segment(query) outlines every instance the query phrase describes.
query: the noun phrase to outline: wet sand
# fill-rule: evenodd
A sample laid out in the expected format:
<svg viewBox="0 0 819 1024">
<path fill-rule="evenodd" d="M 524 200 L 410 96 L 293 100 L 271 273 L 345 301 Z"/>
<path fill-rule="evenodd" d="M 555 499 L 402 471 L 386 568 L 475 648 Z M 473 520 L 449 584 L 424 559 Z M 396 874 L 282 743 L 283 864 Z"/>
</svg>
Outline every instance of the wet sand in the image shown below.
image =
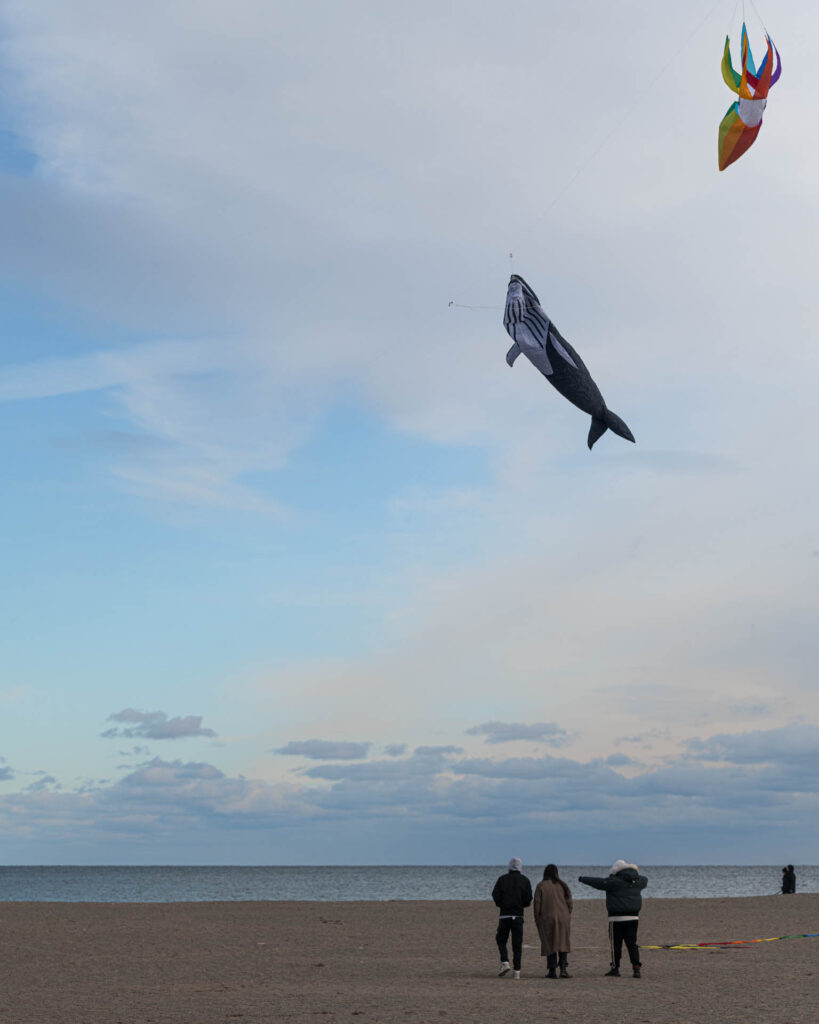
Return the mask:
<svg viewBox="0 0 819 1024">
<path fill-rule="evenodd" d="M 569 980 L 547 981 L 531 917 L 527 911 L 522 980 L 496 978 L 495 909 L 488 902 L 72 904 L 64 903 L 0 903 L 0 1023 L 5 1024 L 260 1024 L 270 1022 L 376 1022 L 481 1024 L 556 1020 L 592 1024 L 726 1024 L 812 1024 L 819 1021 L 819 938 L 799 938 L 739 948 L 687 951 L 643 950 L 643 978 L 603 978 L 608 966 L 606 919 L 602 901 L 575 903 Z M 640 944 L 729 940 L 819 931 L 819 893 L 713 900 L 645 900 L 640 929 Z"/>
</svg>

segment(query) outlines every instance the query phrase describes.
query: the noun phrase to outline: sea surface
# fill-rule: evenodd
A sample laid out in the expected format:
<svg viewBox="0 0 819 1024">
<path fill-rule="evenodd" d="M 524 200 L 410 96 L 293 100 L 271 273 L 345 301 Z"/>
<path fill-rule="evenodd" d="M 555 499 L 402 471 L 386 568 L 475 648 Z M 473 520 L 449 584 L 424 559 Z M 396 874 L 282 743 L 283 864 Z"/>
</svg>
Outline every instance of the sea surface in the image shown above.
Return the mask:
<svg viewBox="0 0 819 1024">
<path fill-rule="evenodd" d="M 344 901 L 361 900 L 487 900 L 496 879 L 505 869 L 501 866 L 257 866 L 0 866 L 0 901 L 135 902 L 245 901 L 250 900 Z M 770 895 L 779 892 L 782 866 L 640 866 L 640 871 L 650 879 L 645 897 L 710 898 Z M 578 875 L 605 876 L 610 866 L 559 866 L 576 899 L 602 899 L 604 894 L 577 883 Z M 796 866 L 797 892 L 819 892 L 819 866 Z M 542 877 L 543 865 L 523 867 L 533 884 Z"/>
</svg>

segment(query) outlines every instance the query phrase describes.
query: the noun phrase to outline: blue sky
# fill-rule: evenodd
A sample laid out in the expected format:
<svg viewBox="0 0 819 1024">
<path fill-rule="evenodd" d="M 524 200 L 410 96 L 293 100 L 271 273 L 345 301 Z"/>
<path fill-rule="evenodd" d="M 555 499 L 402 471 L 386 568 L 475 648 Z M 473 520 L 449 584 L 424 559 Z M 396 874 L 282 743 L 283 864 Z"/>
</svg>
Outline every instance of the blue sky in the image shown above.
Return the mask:
<svg viewBox="0 0 819 1024">
<path fill-rule="evenodd" d="M 732 5 L 499 3 L 298 5 L 106 4 L 33 0 L 1 7 L 0 254 L 3 582 L 0 591 L 0 819 L 7 863 L 505 863 L 512 848 L 529 861 L 797 862 L 815 860 L 819 739 L 815 614 L 819 573 L 815 453 L 817 201 L 810 42 L 819 30 L 819 13 L 797 0 L 763 13 L 785 62 L 756 145 L 722 175 L 716 171 L 716 128 L 731 99 L 718 68 Z M 638 440 L 634 447 L 609 434 L 587 451 L 588 421 L 521 360 L 510 372 L 502 316 L 510 254 Z"/>
</svg>

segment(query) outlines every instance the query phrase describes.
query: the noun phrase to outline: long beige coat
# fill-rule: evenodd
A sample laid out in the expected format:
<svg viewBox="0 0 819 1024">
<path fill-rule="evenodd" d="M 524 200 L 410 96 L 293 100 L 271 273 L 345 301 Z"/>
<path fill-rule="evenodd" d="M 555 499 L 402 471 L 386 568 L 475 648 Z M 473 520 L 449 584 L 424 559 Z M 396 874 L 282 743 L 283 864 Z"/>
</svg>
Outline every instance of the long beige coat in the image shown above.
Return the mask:
<svg viewBox="0 0 819 1024">
<path fill-rule="evenodd" d="M 570 953 L 571 916 L 573 905 L 571 894 L 566 894 L 562 885 L 547 879 L 540 882 L 536 887 L 533 903 L 534 918 L 541 941 L 541 955 L 563 952 Z"/>
</svg>

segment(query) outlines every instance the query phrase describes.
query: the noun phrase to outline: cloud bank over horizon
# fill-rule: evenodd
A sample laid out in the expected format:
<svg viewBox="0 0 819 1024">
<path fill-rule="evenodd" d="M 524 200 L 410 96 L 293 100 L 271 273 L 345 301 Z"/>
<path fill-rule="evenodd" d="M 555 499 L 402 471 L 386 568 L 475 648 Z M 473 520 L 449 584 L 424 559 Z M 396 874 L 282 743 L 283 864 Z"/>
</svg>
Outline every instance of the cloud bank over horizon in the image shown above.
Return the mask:
<svg viewBox="0 0 819 1024">
<path fill-rule="evenodd" d="M 64 787 L 49 775 L 15 793 L 0 794 L 0 820 L 11 848 L 53 849 L 48 860 L 86 862 L 100 849 L 115 863 L 185 862 L 197 845 L 222 852 L 240 835 L 249 853 L 241 860 L 250 864 L 263 848 L 270 863 L 326 863 L 328 836 L 348 860 L 362 862 L 361 829 L 366 824 L 367 839 L 386 861 L 401 862 L 404 838 L 413 831 L 426 838 L 440 833 L 442 843 L 418 861 L 420 850 L 415 843 L 413 861 L 435 863 L 494 862 L 507 842 L 514 841 L 533 862 L 546 846 L 557 859 L 570 862 L 604 862 L 614 837 L 627 835 L 644 862 L 673 862 L 675 850 L 689 862 L 716 863 L 741 841 L 743 863 L 775 862 L 786 848 L 793 859 L 808 861 L 817 836 L 816 826 L 804 827 L 819 808 L 819 783 L 812 768 L 819 753 L 818 731 L 797 722 L 779 729 L 712 736 L 688 744 L 691 749 L 650 768 L 616 756 L 586 760 L 551 755 L 480 758 L 451 745 L 420 747 L 402 756 L 378 757 L 293 769 L 277 782 L 227 773 L 210 762 L 152 757 L 126 768 L 119 779 Z M 764 836 L 757 833 L 760 813 L 771 823 Z M 325 837 L 316 846 L 310 836 Z"/>
</svg>

